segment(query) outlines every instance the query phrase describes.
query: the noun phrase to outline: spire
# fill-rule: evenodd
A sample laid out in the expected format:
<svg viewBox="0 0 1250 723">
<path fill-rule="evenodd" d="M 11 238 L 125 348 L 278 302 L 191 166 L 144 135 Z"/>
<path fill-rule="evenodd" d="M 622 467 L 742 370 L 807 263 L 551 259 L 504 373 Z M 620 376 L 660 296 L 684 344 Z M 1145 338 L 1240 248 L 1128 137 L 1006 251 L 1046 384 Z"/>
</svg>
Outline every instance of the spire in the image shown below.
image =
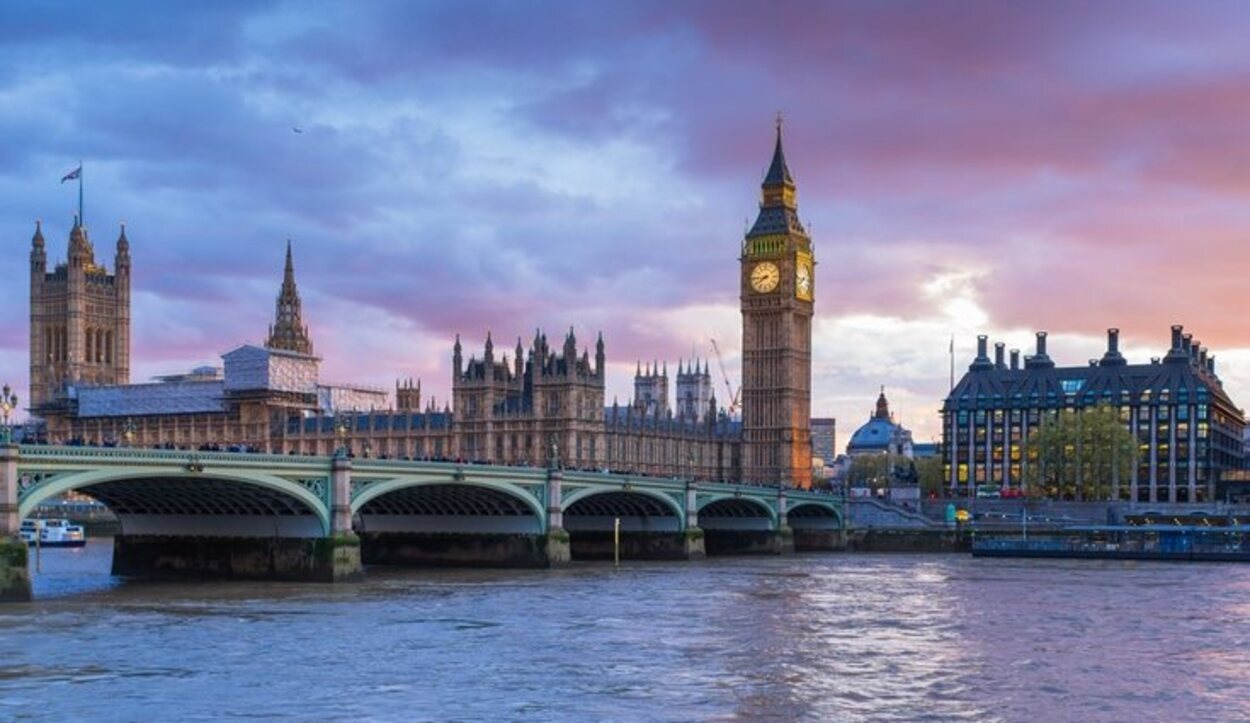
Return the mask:
<svg viewBox="0 0 1250 723">
<path fill-rule="evenodd" d="M 287 244 L 283 282 L 276 303 L 275 321 L 271 328 L 269 337 L 266 343 L 266 348 L 296 352 L 301 354 L 312 355 L 313 350 L 307 327 L 302 322 L 301 302 L 295 280 L 291 242 L 288 238 Z"/>
<path fill-rule="evenodd" d="M 41 250 L 44 248 L 44 239 L 41 228 L 41 220 L 36 220 L 36 229 L 32 239 L 32 247 Z"/>
<path fill-rule="evenodd" d="M 129 255 L 129 242 L 126 233 L 126 226 L 124 221 L 120 225 L 119 235 L 116 244 L 117 255 L 120 257 Z"/>
<path fill-rule="evenodd" d="M 757 253 L 769 253 L 771 241 L 761 243 L 765 245 L 757 249 L 749 240 L 759 237 L 773 237 L 779 234 L 795 235 L 805 240 L 803 247 L 805 251 L 810 245 L 808 234 L 797 216 L 797 189 L 795 181 L 788 168 L 782 144 L 781 118 L 779 113 L 777 120 L 774 152 L 767 172 L 761 186 L 762 200 L 759 213 L 755 222 L 746 233 L 748 256 Z"/>
<path fill-rule="evenodd" d="M 795 183 L 786 163 L 782 143 L 782 129 L 783 119 L 780 111 L 776 118 L 776 138 L 773 156 L 767 173 L 763 183 L 763 187 L 786 185 L 793 187 Z"/>
<path fill-rule="evenodd" d="M 882 386 L 876 404 L 875 418 L 889 420 L 890 416 L 888 405 L 888 402 L 884 393 L 884 386 Z"/>
<path fill-rule="evenodd" d="M 291 240 L 287 239 L 284 273 L 283 288 L 284 292 L 288 287 L 294 291 L 296 283 L 294 273 L 292 246 Z"/>
</svg>

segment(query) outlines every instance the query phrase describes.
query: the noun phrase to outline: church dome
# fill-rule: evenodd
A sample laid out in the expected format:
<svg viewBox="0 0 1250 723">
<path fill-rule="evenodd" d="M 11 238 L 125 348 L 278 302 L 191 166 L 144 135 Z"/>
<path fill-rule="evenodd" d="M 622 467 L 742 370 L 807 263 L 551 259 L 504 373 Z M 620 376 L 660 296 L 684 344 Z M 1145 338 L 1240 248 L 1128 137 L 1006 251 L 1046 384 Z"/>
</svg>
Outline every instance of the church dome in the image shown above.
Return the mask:
<svg viewBox="0 0 1250 723">
<path fill-rule="evenodd" d="M 877 401 L 875 410 L 870 419 L 853 433 L 847 447 L 847 454 L 853 456 L 857 454 L 892 452 L 898 454 L 906 454 L 910 445 L 910 432 L 894 421 L 889 413 L 888 402 L 882 389 Z"/>
<path fill-rule="evenodd" d="M 848 453 L 875 451 L 886 451 L 896 432 L 897 425 L 887 419 L 879 419 L 874 417 L 855 431 L 852 436 L 848 446 Z"/>
</svg>

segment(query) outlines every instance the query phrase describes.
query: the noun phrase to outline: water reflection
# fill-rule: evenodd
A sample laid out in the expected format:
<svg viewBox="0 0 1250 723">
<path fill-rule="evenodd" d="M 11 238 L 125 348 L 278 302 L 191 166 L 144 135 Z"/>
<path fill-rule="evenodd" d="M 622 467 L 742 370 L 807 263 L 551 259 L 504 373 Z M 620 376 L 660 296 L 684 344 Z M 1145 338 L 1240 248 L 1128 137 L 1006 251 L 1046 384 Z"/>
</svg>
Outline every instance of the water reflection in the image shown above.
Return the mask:
<svg viewBox="0 0 1250 723">
<path fill-rule="evenodd" d="M 44 550 L 36 603 L 0 608 L 0 718 L 183 718 L 232 716 L 309 718 L 575 720 L 805 719 L 816 720 L 1018 720 L 1233 719 L 1250 717 L 1243 672 L 1250 668 L 1245 619 L 1250 570 L 1248 566 L 976 560 L 960 556 L 854 555 L 714 560 L 698 564 L 631 564 L 618 573 L 597 564 L 556 571 L 413 571 L 373 568 L 363 584 L 335 586 L 241 583 L 135 584 L 108 576 L 109 547 L 94 542 L 82 551 Z"/>
</svg>

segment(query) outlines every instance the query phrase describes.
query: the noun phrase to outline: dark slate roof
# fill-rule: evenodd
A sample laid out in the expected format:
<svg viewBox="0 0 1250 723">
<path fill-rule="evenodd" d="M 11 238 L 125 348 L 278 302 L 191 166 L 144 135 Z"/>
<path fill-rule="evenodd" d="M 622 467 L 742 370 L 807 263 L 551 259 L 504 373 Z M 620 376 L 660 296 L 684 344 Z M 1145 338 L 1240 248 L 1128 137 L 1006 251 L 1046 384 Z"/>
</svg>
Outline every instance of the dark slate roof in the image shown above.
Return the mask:
<svg viewBox="0 0 1250 723">
<path fill-rule="evenodd" d="M 993 366 L 987 369 L 970 370 L 956 385 L 945 404 L 965 409 L 1010 406 L 1061 406 L 1074 403 L 1081 406 L 1103 402 L 1119 404 L 1122 391 L 1129 391 L 1133 402 L 1139 402 L 1142 393 L 1149 390 L 1155 400 L 1163 389 L 1169 390 L 1173 402 L 1183 389 L 1192 401 L 1197 398 L 1200 390 L 1233 409 L 1237 408 L 1226 394 L 1217 376 L 1184 359 L 1162 363 L 1020 369 L 1015 370 Z"/>
<path fill-rule="evenodd" d="M 782 144 L 780 124 L 778 126 L 774 154 L 769 168 L 763 183 L 765 186 L 786 184 L 794 186 L 794 182 L 785 160 Z"/>
<path fill-rule="evenodd" d="M 807 234 L 800 221 L 795 209 L 779 206 L 762 206 L 756 221 L 747 235 L 748 238 L 757 236 L 792 233 L 805 236 Z"/>
</svg>

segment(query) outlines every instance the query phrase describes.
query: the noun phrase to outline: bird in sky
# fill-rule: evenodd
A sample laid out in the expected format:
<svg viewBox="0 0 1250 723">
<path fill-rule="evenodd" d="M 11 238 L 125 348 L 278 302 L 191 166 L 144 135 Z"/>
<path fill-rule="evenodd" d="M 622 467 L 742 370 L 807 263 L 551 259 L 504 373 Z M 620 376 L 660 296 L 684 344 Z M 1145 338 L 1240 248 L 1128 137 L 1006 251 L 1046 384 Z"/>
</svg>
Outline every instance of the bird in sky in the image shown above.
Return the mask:
<svg viewBox="0 0 1250 723">
<path fill-rule="evenodd" d="M 297 126 L 293 126 L 292 131 L 297 134 L 301 134 L 304 132 L 303 129 Z"/>
</svg>

